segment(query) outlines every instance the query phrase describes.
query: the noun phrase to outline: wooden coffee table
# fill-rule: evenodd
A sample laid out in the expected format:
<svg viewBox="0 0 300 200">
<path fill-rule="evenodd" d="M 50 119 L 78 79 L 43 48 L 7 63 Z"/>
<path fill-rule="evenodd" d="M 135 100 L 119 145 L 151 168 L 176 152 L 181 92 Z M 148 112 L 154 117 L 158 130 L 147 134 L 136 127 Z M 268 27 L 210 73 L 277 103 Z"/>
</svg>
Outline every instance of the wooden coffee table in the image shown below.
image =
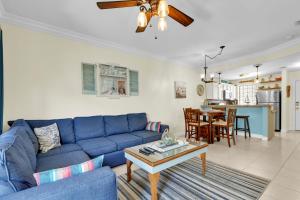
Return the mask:
<svg viewBox="0 0 300 200">
<path fill-rule="evenodd" d="M 130 182 L 131 180 L 131 168 L 132 164 L 136 165 L 149 173 L 148 175 L 150 183 L 151 189 L 151 200 L 157 200 L 157 184 L 159 180 L 160 174 L 161 171 L 186 161 L 192 158 L 196 157 L 200 157 L 202 161 L 202 175 L 205 175 L 206 169 L 206 154 L 208 150 L 208 145 L 203 143 L 196 144 L 198 145 L 191 144 L 172 150 L 162 153 L 157 153 L 147 156 L 143 154 L 139 153 L 139 149 L 145 146 L 148 146 L 149 144 L 144 145 L 140 145 L 135 147 L 125 149 L 125 156 L 127 160 L 127 181 Z M 150 143 L 150 145 L 154 145 L 156 143 Z"/>
</svg>

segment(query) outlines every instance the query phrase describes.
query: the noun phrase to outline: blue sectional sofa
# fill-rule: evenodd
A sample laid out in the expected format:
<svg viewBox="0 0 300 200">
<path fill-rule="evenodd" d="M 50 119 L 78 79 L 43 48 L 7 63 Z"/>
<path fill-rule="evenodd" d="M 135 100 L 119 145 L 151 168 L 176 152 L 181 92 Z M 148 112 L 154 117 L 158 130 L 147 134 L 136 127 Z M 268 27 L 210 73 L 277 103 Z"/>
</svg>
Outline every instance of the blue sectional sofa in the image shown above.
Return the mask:
<svg viewBox="0 0 300 200">
<path fill-rule="evenodd" d="M 117 198 L 116 177 L 111 168 L 126 163 L 123 150 L 126 148 L 154 141 L 161 139 L 162 133 L 165 129 L 170 128 L 166 125 L 161 125 L 159 133 L 145 130 L 147 119 L 146 113 L 131 114 L 114 116 L 105 116 L 77 117 L 73 119 L 37 120 L 25 120 L 21 119 L 9 122 L 11 128 L 5 133 L 0 136 L 0 198 L 9 199 L 77 199 L 83 200 L 88 199 L 102 199 L 108 200 Z M 85 173 L 78 176 L 39 186 L 37 186 L 33 177 L 33 173 L 67 166 L 84 162 L 99 155 L 104 155 L 103 167 L 92 172 Z M 56 123 L 60 132 L 61 146 L 51 150 L 46 153 L 40 153 L 38 141 L 34 133 L 33 129 L 53 124 Z"/>
</svg>

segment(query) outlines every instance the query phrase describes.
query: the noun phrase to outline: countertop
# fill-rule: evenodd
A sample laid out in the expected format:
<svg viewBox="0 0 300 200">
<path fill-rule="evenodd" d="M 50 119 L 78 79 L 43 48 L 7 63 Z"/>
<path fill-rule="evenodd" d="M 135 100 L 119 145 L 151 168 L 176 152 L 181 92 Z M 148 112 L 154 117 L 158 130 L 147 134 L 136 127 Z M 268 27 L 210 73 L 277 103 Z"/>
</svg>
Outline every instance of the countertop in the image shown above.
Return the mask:
<svg viewBox="0 0 300 200">
<path fill-rule="evenodd" d="M 210 105 L 210 107 L 217 108 L 232 107 L 255 107 L 253 108 L 260 107 L 271 107 L 271 105 Z"/>
</svg>

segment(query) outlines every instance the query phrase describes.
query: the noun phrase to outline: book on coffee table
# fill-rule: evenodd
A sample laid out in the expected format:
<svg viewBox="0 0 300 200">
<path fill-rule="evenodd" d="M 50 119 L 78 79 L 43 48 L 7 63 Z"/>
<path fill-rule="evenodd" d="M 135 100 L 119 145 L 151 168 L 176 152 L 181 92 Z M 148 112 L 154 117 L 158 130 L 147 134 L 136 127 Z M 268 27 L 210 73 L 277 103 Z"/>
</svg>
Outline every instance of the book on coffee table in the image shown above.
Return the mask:
<svg viewBox="0 0 300 200">
<path fill-rule="evenodd" d="M 188 142 L 179 140 L 175 143 L 171 145 L 161 145 L 159 141 L 157 142 L 151 143 L 153 144 L 148 144 L 147 147 L 149 147 L 157 151 L 158 152 L 162 153 L 165 152 L 175 149 L 185 146 L 189 144 Z"/>
</svg>

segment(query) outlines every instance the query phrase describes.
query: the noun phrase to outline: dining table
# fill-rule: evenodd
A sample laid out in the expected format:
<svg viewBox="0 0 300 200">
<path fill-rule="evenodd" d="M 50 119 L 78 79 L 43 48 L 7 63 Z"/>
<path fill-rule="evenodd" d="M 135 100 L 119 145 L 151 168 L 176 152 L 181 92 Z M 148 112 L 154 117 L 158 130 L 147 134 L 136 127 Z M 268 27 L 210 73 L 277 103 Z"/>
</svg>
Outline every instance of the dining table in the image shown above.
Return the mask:
<svg viewBox="0 0 300 200">
<path fill-rule="evenodd" d="M 211 125 L 210 126 L 209 131 L 210 135 L 208 143 L 211 144 L 215 143 L 214 142 L 214 137 L 213 133 L 212 124 L 214 121 L 212 121 L 216 118 L 221 118 L 225 117 L 226 113 L 224 110 L 211 109 L 209 110 L 201 110 L 203 116 L 208 118 L 207 122 Z M 204 120 L 206 120 L 205 118 Z"/>
</svg>

